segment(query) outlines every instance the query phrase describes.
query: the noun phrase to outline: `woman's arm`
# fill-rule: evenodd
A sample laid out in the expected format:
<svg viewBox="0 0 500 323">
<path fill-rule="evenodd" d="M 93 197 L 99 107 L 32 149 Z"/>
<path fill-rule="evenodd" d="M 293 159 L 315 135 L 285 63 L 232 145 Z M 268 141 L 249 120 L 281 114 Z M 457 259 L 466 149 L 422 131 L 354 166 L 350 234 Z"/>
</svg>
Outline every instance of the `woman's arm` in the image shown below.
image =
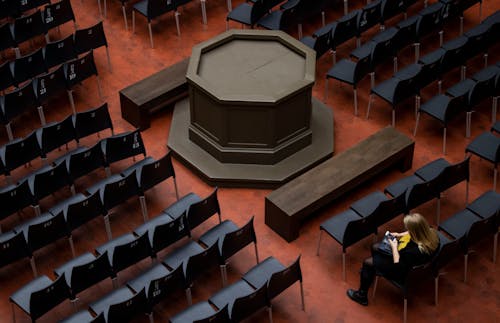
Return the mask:
<svg viewBox="0 0 500 323">
<path fill-rule="evenodd" d="M 391 234 L 397 238 L 399 238 L 403 236 L 408 234 L 408 231 L 404 231 L 406 232 L 397 233 L 399 232 L 391 232 Z"/>
<path fill-rule="evenodd" d="M 400 255 L 398 249 L 398 241 L 395 239 L 391 239 L 393 240 L 389 240 L 390 245 L 392 250 L 393 260 L 393 261 L 395 264 L 399 263 L 400 257 Z"/>
</svg>

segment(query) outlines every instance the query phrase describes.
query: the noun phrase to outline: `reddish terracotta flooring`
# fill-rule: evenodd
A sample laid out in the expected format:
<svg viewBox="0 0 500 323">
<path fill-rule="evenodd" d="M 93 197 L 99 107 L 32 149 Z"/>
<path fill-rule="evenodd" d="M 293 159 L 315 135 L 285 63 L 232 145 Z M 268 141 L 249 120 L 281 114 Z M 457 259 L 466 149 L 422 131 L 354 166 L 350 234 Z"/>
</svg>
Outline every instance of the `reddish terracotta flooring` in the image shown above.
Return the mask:
<svg viewBox="0 0 500 323">
<path fill-rule="evenodd" d="M 395 170 L 381 175 L 369 183 L 333 203 L 304 224 L 299 239 L 288 244 L 264 224 L 264 199 L 270 190 L 221 188 L 219 196 L 223 217 L 242 225 L 254 215 L 260 258 L 265 258 L 272 255 L 287 265 L 300 255 L 304 280 L 306 311 L 301 310 L 298 284 L 292 287 L 274 300 L 273 313 L 274 322 L 398 322 L 402 320 L 403 299 L 399 291 L 384 280 L 380 281 L 376 299 L 370 298 L 370 306 L 363 307 L 349 300 L 344 293 L 348 287 L 358 287 L 358 270 L 363 259 L 368 256 L 372 239 L 368 238 L 348 249 L 346 283 L 341 278 L 341 247 L 331 239 L 323 238 L 320 257 L 315 256 L 320 223 L 335 214 L 346 209 L 352 202 L 375 190 L 381 190 L 388 184 L 405 175 Z M 202 26 L 199 1 L 191 2 L 180 15 L 182 36 L 177 38 L 173 15 L 166 15 L 153 23 L 155 49 L 150 49 L 146 20 L 142 17 L 137 17 L 135 34 L 125 30 L 119 1 L 108 1 L 108 18 L 104 25 L 110 48 L 113 71 L 109 72 L 104 49 L 97 49 L 95 56 L 103 87 L 104 98 L 109 104 L 116 132 L 131 130 L 131 125 L 121 119 L 118 94 L 120 89 L 188 56 L 193 45 L 225 31 L 226 2 L 209 0 L 207 4 L 208 26 Z M 500 317 L 500 277 L 497 264 L 491 263 L 492 246 L 489 238 L 477 246 L 477 252 L 469 256 L 469 279 L 467 283 L 462 282 L 462 258 L 450 263 L 440 281 L 439 306 L 433 306 L 433 284 L 431 280 L 422 282 L 422 287 L 409 299 L 408 322 L 497 322 Z M 375 101 L 369 121 L 365 119 L 369 88 L 369 77 L 360 83 L 359 94 L 360 118 L 353 115 L 352 88 L 334 81 L 330 83 L 328 104 L 334 111 L 335 135 L 335 153 L 341 152 L 390 123 L 390 107 L 379 99 Z M 0 269 L 0 322 L 12 320 L 8 296 L 33 278 L 27 260 Z M 413 170 L 441 156 L 441 127 L 424 115 L 417 134 Z M 148 154 L 158 158 L 165 153 L 172 111 L 165 111 L 155 116 L 152 127 L 142 133 Z M 39 273 L 53 277 L 52 270 L 72 258 L 67 243 L 63 240 L 37 252 L 36 257 Z M 106 240 L 102 219 L 96 219 L 73 232 L 77 255 L 92 250 Z M 117 209 L 111 220 L 113 236 L 129 232 L 142 222 L 138 199 L 132 199 Z M 492 165 L 472 157 L 471 170 L 470 197 L 475 198 L 492 187 Z M 451 162 L 463 160 L 465 146 L 471 141 L 464 137 L 465 119 L 460 117 L 449 126 L 447 159 Z M 205 197 L 212 189 L 178 162 L 174 161 L 180 193 L 184 195 L 192 191 Z M 164 182 L 147 194 L 150 215 L 154 215 L 176 200 L 171 182 Z M 194 302 L 205 300 L 221 287 L 219 271 L 215 269 L 196 282 L 193 291 Z M 89 26 L 99 20 L 96 0 L 72 0 L 79 27 Z M 89 79 L 74 92 L 78 110 L 82 111 L 100 104 L 94 79 Z M 228 271 L 230 282 L 234 282 L 255 263 L 253 248 L 249 247 L 232 258 Z M 445 192 L 442 202 L 442 220 L 464 207 L 465 183 Z M 167 322 L 168 318 L 186 307 L 184 293 L 178 293 L 155 307 L 155 322 Z M 489 129 L 491 101 L 482 104 L 473 115 L 472 138 Z M 415 121 L 413 115 L 413 101 L 409 100 L 397 113 L 397 129 L 411 137 Z M 317 62 L 317 78 L 313 95 L 323 99 L 325 73 L 332 64 L 330 56 L 326 55 Z M 15 136 L 25 135 L 39 126 L 38 116 L 31 114 L 14 121 L 13 128 Z M 67 98 L 53 101 L 46 113 L 48 121 L 60 120 L 71 112 Z M 82 293 L 80 309 L 112 289 L 110 281 L 105 281 Z M 53 322 L 69 316 L 74 310 L 67 301 L 42 318 L 39 322 Z M 119 275 L 120 285 L 144 270 L 150 263 L 146 260 Z M 435 225 L 436 202 L 432 201 L 417 209 Z M 466 11 L 465 30 L 478 23 L 478 5 Z M 459 25 L 457 19 L 448 22 L 445 29 L 445 41 L 457 37 Z M 438 47 L 438 34 L 425 38 L 421 52 L 424 54 Z M 77 183 L 79 191 L 105 175 L 99 170 Z M 500 8 L 500 3 L 495 0 L 484 0 L 483 18 Z M 413 50 L 407 47 L 400 56 L 400 68 L 414 61 Z M 62 191 L 42 201 L 44 209 L 67 196 L 69 192 Z M 468 76 L 482 68 L 483 60 L 477 57 L 468 63 Z M 340 46 L 337 59 L 345 58 L 355 46 L 355 41 Z M 388 63 L 377 70 L 377 80 L 390 77 L 392 65 Z M 341 4 L 327 12 L 327 22 L 342 16 Z M 403 229 L 400 217 L 383 227 L 380 231 Z M 308 35 L 321 25 L 319 17 L 314 22 L 305 24 L 303 34 Z M 262 311 L 249 318 L 248 322 L 267 322 L 267 313 Z M 438 91 L 433 83 L 423 92 L 423 103 Z M 459 73 L 449 73 L 446 78 L 444 89 L 459 80 Z M 4 230 L 11 228 L 18 222 L 15 216 L 1 222 Z M 68 24 L 62 28 L 62 35 L 52 32 L 53 38 L 60 38 L 72 32 L 72 26 Z M 494 63 L 500 57 L 497 46 L 490 51 L 489 63 Z M 132 160 L 126 160 L 112 167 L 116 171 L 125 168 Z M 214 222 L 206 223 L 194 232 L 197 237 Z M 363 0 L 351 1 L 351 9 L 363 6 Z M 362 37 L 364 42 L 376 33 L 375 27 Z M 29 319 L 17 310 L 18 323 Z M 410 15 L 422 9 L 421 3 L 411 9 Z M 33 217 L 32 211 L 27 209 L 22 218 Z M 393 26 L 402 16 L 389 21 Z M 5 142 L 7 137 L 3 132 L 0 141 Z M 96 138 L 88 138 L 88 144 L 95 142 Z M 233 8 L 243 1 L 233 1 Z M 27 170 L 16 171 L 16 177 Z M 146 322 L 146 316 L 136 321 Z M 129 27 L 131 22 L 129 3 Z M 231 27 L 240 27 L 232 22 Z"/>
</svg>

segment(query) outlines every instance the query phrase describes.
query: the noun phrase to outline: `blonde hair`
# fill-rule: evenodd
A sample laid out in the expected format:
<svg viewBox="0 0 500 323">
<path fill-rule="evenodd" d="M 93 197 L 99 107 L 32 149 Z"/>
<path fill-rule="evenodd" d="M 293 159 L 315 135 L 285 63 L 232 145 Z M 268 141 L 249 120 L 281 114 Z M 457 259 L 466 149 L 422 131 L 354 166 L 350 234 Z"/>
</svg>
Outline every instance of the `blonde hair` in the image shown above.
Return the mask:
<svg viewBox="0 0 500 323">
<path fill-rule="evenodd" d="M 433 252 L 438 248 L 439 244 L 439 237 L 437 233 L 434 229 L 430 227 L 427 221 L 421 214 L 417 213 L 413 213 L 408 215 L 404 217 L 404 224 L 409 233 L 412 240 L 417 244 L 420 251 L 430 255 Z"/>
</svg>

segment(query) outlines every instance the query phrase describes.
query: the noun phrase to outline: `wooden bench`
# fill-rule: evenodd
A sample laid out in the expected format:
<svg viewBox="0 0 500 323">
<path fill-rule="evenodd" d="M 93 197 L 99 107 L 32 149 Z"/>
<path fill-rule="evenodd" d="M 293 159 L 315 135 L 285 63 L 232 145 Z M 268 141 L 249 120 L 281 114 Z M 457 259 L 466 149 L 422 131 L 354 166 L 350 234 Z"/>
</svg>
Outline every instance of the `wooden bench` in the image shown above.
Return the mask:
<svg viewBox="0 0 500 323">
<path fill-rule="evenodd" d="M 150 116 L 155 112 L 165 107 L 174 103 L 188 95 L 188 85 L 186 79 L 186 74 L 189 61 L 189 58 L 188 58 L 164 69 L 146 78 L 127 87 L 119 92 L 122 118 L 137 128 L 144 130 L 150 127 Z"/>
<path fill-rule="evenodd" d="M 362 184 L 384 170 L 395 165 L 403 172 L 411 168 L 415 141 L 391 127 L 387 127 L 367 138 L 353 147 L 329 159 L 270 193 L 265 200 L 265 223 L 286 240 L 290 242 L 298 237 L 301 223 L 319 209 L 325 206 L 337 198 Z"/>
</svg>

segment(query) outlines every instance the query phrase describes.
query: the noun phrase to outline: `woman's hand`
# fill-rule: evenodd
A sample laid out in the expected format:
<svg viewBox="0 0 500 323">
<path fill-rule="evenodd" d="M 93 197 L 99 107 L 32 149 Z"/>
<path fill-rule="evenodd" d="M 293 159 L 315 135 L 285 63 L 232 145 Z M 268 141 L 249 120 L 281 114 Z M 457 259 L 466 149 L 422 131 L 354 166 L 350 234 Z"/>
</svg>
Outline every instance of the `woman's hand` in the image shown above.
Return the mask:
<svg viewBox="0 0 500 323">
<path fill-rule="evenodd" d="M 397 238 L 401 238 L 403 236 L 408 234 L 408 231 L 404 231 L 406 232 L 397 233 L 399 232 L 391 232 L 392 235 Z"/>
<path fill-rule="evenodd" d="M 400 257 L 398 249 L 398 243 L 397 239 L 389 239 L 389 244 L 391 248 L 393 256 L 393 262 L 395 263 L 399 263 L 399 259 Z"/>
</svg>

